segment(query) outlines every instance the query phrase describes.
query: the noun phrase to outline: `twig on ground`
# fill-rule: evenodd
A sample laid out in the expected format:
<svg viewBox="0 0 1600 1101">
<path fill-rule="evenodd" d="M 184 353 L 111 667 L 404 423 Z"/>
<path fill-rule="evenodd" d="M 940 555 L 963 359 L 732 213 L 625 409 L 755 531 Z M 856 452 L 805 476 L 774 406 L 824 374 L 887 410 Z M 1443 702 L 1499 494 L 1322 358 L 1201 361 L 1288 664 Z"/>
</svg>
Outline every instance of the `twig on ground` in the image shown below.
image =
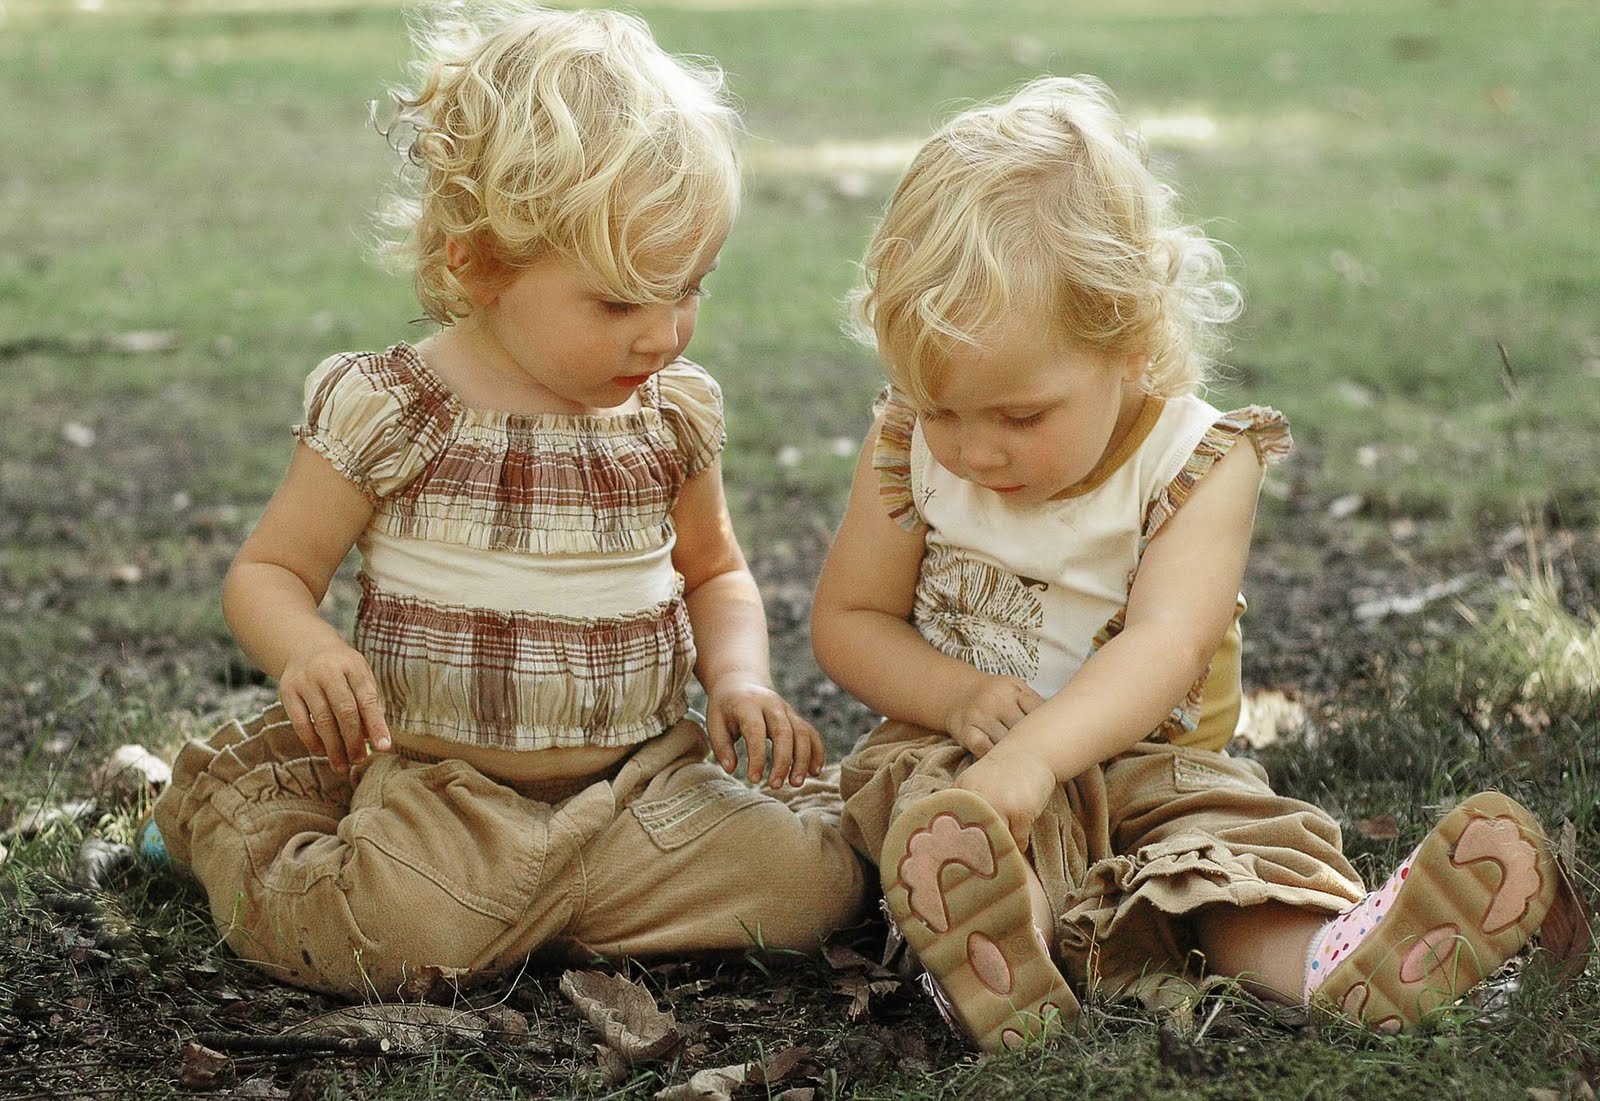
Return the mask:
<svg viewBox="0 0 1600 1101">
<path fill-rule="evenodd" d="M 303 1033 L 283 1034 L 265 1034 L 209 1032 L 196 1034 L 194 1041 L 219 1052 L 245 1052 L 278 1055 L 388 1055 L 393 1045 L 387 1038 L 329 1036 Z"/>
</svg>

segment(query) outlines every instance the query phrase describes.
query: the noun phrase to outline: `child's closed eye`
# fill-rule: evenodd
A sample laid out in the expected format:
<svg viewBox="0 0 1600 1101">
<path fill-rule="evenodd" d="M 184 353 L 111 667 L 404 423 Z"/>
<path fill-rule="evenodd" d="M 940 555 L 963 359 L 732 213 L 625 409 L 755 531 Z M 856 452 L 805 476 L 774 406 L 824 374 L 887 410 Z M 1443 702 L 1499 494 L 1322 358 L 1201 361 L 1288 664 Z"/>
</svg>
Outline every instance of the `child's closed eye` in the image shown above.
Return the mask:
<svg viewBox="0 0 1600 1101">
<path fill-rule="evenodd" d="M 1040 423 L 1045 415 L 1046 410 L 1041 410 L 1028 414 L 1008 414 L 1003 418 L 1008 426 L 1016 428 L 1025 428 L 1034 426 Z"/>
</svg>

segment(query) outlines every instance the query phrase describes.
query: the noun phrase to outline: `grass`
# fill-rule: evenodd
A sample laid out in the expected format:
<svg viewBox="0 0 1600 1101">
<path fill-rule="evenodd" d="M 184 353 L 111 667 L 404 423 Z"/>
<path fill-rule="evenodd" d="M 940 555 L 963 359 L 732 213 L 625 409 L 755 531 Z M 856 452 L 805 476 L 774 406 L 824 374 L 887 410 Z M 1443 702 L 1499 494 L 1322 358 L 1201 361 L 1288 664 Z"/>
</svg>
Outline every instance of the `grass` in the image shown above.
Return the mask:
<svg viewBox="0 0 1600 1101">
<path fill-rule="evenodd" d="M 1294 421 L 1299 457 L 1268 486 L 1258 544 L 1247 673 L 1307 689 L 1311 725 L 1262 754 L 1280 788 L 1335 812 L 1363 874 L 1379 875 L 1453 798 L 1484 785 L 1506 786 L 1550 822 L 1571 821 L 1581 868 L 1600 864 L 1596 698 L 1600 389 L 1600 199 L 1590 168 L 1600 147 L 1600 9 L 1575 2 L 1183 0 L 768 4 L 650 5 L 642 10 L 669 49 L 713 54 L 727 67 L 751 129 L 746 210 L 723 255 L 693 352 L 722 379 L 730 411 L 729 494 L 771 606 L 782 688 L 821 717 L 835 754 L 859 731 L 860 716 L 831 696 L 806 652 L 806 601 L 878 380 L 868 355 L 841 335 L 841 301 L 903 149 L 959 102 L 989 97 L 1041 71 L 1098 73 L 1114 87 L 1213 234 L 1233 245 L 1248 304 L 1216 403 L 1271 402 Z M 368 261 L 369 212 L 392 167 L 365 109 L 407 57 L 402 14 L 392 4 L 142 3 L 0 0 L 1 145 L 12 152 L 0 182 L 0 753 L 0 820 L 30 801 L 88 795 L 93 765 L 123 741 L 165 748 L 259 695 L 258 679 L 228 638 L 216 603 L 221 571 L 285 466 L 304 373 L 330 351 L 420 335 L 407 285 Z M 777 1036 L 813 1049 L 817 1095 L 871 1098 L 1353 1096 L 1501 1098 L 1598 1077 L 1594 972 L 1563 988 L 1527 977 L 1510 1013 L 1395 1042 L 1335 1028 L 1297 1029 L 1229 999 L 1206 1033 L 1164 1040 L 1155 1016 L 1099 1006 L 1084 1037 L 978 1064 L 965 1060 L 920 999 L 891 993 L 852 1023 L 826 966 L 756 955 L 761 966 L 700 964 L 652 981 L 704 1035 L 703 1067 L 756 1057 Z M 130 840 L 140 804 L 105 796 L 95 817 L 10 846 L 0 881 L 0 1094 L 25 1095 L 54 1068 L 96 1050 L 117 1054 L 93 1081 L 128 1096 L 175 1096 L 182 1040 L 241 1002 L 272 1026 L 305 1017 L 322 1003 L 264 983 L 218 947 L 193 888 L 174 878 L 123 873 L 107 896 L 133 941 L 55 907 L 85 834 Z M 313 1097 L 648 1096 L 691 1066 L 644 1068 L 632 1082 L 605 1083 L 548 971 L 501 991 L 547 1030 L 548 1051 L 497 1046 L 382 1062 L 296 1069 L 243 1059 L 239 1077 L 266 1074 Z M 1481 575 L 1463 602 L 1369 628 L 1351 618 L 1354 591 L 1405 589 L 1464 572 Z M 1502 577 L 1496 538 L 1544 523 L 1553 561 Z M 1355 825 L 1380 813 L 1397 817 L 1398 837 L 1367 839 Z M 170 334 L 165 351 L 129 351 L 134 332 Z M 354 593 L 338 582 L 328 614 L 347 622 Z"/>
</svg>

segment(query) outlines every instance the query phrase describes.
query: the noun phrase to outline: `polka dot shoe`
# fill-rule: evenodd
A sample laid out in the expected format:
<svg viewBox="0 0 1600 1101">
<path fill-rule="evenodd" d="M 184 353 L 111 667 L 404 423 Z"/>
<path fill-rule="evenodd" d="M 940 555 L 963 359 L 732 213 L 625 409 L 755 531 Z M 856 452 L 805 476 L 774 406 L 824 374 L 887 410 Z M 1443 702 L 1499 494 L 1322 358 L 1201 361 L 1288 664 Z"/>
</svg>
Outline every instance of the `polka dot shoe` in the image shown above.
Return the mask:
<svg viewBox="0 0 1600 1101">
<path fill-rule="evenodd" d="M 1412 1031 L 1432 1012 L 1452 1003 L 1519 950 L 1539 927 L 1556 897 L 1559 874 L 1544 832 L 1526 808 L 1494 791 L 1471 796 L 1448 814 L 1385 883 L 1350 910 L 1329 922 L 1312 941 L 1307 960 L 1306 1000 L 1384 1032 Z"/>
</svg>

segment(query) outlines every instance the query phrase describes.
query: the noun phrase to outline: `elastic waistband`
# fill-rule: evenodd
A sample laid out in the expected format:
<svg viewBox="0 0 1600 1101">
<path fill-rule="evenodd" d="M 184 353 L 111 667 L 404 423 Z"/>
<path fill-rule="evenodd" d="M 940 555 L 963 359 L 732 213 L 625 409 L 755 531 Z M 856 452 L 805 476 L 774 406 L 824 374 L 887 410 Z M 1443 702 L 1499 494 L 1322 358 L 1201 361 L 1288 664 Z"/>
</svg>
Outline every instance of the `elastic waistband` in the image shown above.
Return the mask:
<svg viewBox="0 0 1600 1101">
<path fill-rule="evenodd" d="M 538 780 L 510 780 L 490 775 L 489 778 L 515 791 L 524 797 L 534 801 L 553 804 L 570 797 L 597 783 L 610 781 L 616 777 L 625 763 L 631 758 L 631 754 L 603 770 L 589 775 Z M 391 752 L 402 759 L 422 764 L 437 764 L 449 759 L 397 746 Z"/>
</svg>

